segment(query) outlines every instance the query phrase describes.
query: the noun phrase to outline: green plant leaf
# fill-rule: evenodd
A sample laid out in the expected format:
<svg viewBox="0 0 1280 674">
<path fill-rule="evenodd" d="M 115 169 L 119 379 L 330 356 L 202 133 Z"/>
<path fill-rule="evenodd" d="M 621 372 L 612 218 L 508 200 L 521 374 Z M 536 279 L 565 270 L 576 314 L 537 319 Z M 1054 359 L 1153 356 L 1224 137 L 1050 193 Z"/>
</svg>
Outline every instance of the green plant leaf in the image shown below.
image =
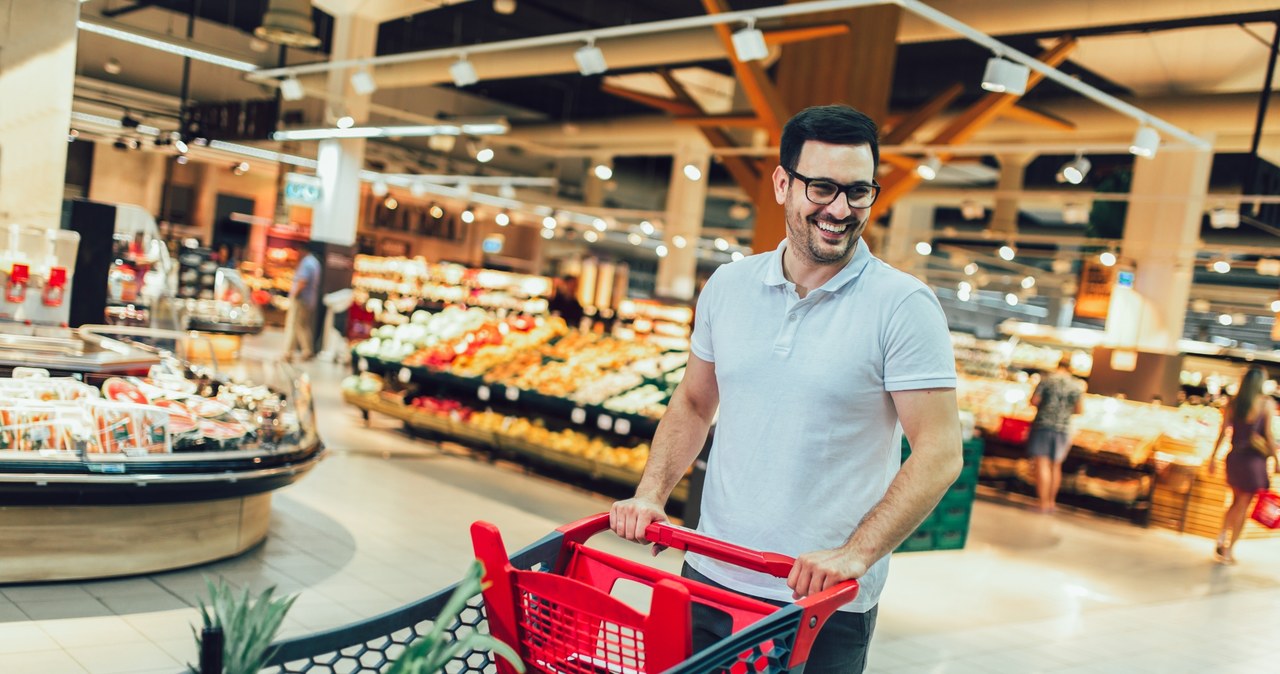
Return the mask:
<svg viewBox="0 0 1280 674">
<path fill-rule="evenodd" d="M 523 673 L 526 668 L 514 649 L 489 635 L 476 632 L 468 632 L 454 641 L 448 641 L 445 631 L 456 623 L 460 614 L 465 610 L 470 599 L 481 592 L 484 570 L 481 562 L 477 561 L 470 566 L 467 574 L 458 584 L 443 608 L 437 616 L 429 633 L 407 647 L 386 674 L 437 674 L 444 671 L 446 665 L 460 655 L 473 651 L 490 651 L 509 662 L 516 671 Z"/>
</svg>

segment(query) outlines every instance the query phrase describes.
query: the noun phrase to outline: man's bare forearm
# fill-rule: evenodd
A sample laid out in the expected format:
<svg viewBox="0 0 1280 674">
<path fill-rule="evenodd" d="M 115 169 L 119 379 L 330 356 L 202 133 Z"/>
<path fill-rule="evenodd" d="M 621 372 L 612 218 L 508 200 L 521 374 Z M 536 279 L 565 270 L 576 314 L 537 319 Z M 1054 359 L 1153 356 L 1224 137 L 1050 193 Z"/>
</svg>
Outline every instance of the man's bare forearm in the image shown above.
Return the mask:
<svg viewBox="0 0 1280 674">
<path fill-rule="evenodd" d="M 958 427 L 953 438 L 935 440 L 952 446 L 926 449 L 921 442 L 921 451 L 914 451 L 903 465 L 881 501 L 867 514 L 844 546 L 869 566 L 893 550 L 912 533 L 938 503 L 959 474 L 963 466 Z"/>
<path fill-rule="evenodd" d="M 672 491 L 697 456 L 705 443 L 714 411 L 698 411 L 683 395 L 677 394 L 658 426 L 645 469 L 635 495 L 659 504 L 664 504 Z"/>
</svg>

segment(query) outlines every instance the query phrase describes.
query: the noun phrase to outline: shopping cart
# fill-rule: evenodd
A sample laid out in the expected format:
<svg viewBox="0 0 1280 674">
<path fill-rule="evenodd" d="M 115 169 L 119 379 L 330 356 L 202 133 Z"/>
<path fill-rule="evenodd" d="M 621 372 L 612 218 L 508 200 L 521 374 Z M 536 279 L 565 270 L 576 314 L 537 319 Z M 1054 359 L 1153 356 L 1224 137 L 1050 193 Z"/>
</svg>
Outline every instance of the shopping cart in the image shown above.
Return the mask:
<svg viewBox="0 0 1280 674">
<path fill-rule="evenodd" d="M 445 631 L 456 641 L 471 631 L 487 632 L 513 646 L 530 671 L 551 674 L 636 674 L 664 672 L 675 674 L 767 674 L 802 671 L 814 638 L 833 612 L 856 597 L 858 581 L 850 580 L 783 608 L 714 588 L 586 546 L 586 540 L 608 528 L 608 514 L 600 514 L 566 525 L 508 558 L 497 527 L 481 521 L 472 526 L 473 544 L 486 569 L 486 588 Z M 420 601 L 363 622 L 280 643 L 265 672 L 315 674 L 382 673 L 405 646 L 432 629 L 435 618 L 453 591 L 451 586 Z M 795 560 L 784 555 L 756 551 L 712 539 L 684 528 L 656 522 L 646 529 L 646 539 L 658 545 L 695 552 L 759 572 L 785 578 Z M 700 653 L 691 653 L 690 604 L 701 604 L 728 613 L 732 622 L 732 635 Z M 449 663 L 445 671 L 451 674 L 512 671 L 486 653 L 468 652 Z M 647 616 L 611 594 L 622 579 L 653 588 Z"/>
</svg>

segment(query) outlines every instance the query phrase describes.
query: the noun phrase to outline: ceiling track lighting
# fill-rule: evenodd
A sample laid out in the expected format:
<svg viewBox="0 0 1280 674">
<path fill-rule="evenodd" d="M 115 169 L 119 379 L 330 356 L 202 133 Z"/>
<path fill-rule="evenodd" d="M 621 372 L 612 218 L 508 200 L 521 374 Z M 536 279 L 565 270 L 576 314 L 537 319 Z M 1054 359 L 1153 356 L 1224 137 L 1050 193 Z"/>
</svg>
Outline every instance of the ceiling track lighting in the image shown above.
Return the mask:
<svg viewBox="0 0 1280 674">
<path fill-rule="evenodd" d="M 916 166 L 916 173 L 923 179 L 927 181 L 932 181 L 937 177 L 942 165 L 941 160 L 935 155 L 930 154 Z"/>
<path fill-rule="evenodd" d="M 369 96 L 377 90 L 377 84 L 371 72 L 365 68 L 352 73 L 350 80 L 352 89 L 355 94 L 361 96 Z"/>
<path fill-rule="evenodd" d="M 1016 250 L 1010 245 L 1006 244 L 1001 246 L 998 250 L 998 254 L 1000 258 L 1006 261 L 1012 261 L 1016 256 Z"/>
<path fill-rule="evenodd" d="M 915 244 L 915 249 L 918 254 L 923 256 L 927 256 L 931 255 L 933 248 L 930 242 L 924 241 L 920 241 Z"/>
<path fill-rule="evenodd" d="M 449 69 L 450 75 L 455 85 L 460 88 L 469 86 L 475 84 L 479 81 L 478 75 L 474 66 L 467 58 L 466 54 L 462 54 L 457 61 L 450 65 Z"/>
<path fill-rule="evenodd" d="M 737 60 L 741 62 L 746 62 L 763 60 L 768 57 L 769 51 L 763 33 L 755 27 L 755 17 L 748 17 L 745 27 L 733 33 L 731 38 Z"/>
<path fill-rule="evenodd" d="M 996 54 L 988 60 L 981 85 L 983 89 L 995 93 L 1002 93 L 1019 96 L 1025 93 L 1030 70 L 1028 66 L 1004 59 L 1000 54 Z"/>
<path fill-rule="evenodd" d="M 590 37 L 586 44 L 574 51 L 574 59 L 582 76 L 592 76 L 602 74 L 609 69 L 602 50 L 595 45 L 595 37 Z"/>
<path fill-rule="evenodd" d="M 252 72 L 258 70 L 258 65 L 203 49 L 192 48 L 191 43 L 185 44 L 173 41 L 171 37 L 157 33 L 151 33 L 131 26 L 127 29 L 115 27 L 123 24 L 100 23 L 98 18 L 88 19 L 82 18 L 76 21 L 77 29 L 84 31 L 127 42 L 148 48 L 244 72 Z"/>
<path fill-rule="evenodd" d="M 1149 158 L 1153 158 L 1157 153 L 1160 143 L 1160 137 L 1158 132 L 1153 128 L 1144 124 L 1138 128 L 1132 141 L 1129 149 L 1130 153 L 1140 157 Z"/>
<path fill-rule="evenodd" d="M 517 0 L 494 0 L 492 6 L 495 13 L 503 15 L 511 15 L 517 10 Z"/>
<path fill-rule="evenodd" d="M 103 68 L 106 73 L 113 75 L 119 75 L 123 70 L 121 62 L 118 59 L 111 57 L 104 63 Z"/>
<path fill-rule="evenodd" d="M 600 161 L 595 164 L 592 170 L 593 175 L 600 180 L 605 181 L 611 180 L 613 176 L 613 169 L 607 161 Z"/>
<path fill-rule="evenodd" d="M 1235 229 L 1239 227 L 1240 223 L 1240 214 L 1237 209 L 1222 207 L 1218 207 L 1211 210 L 1209 214 L 1209 223 L 1212 229 Z"/>
<path fill-rule="evenodd" d="M 1118 261 L 1115 253 L 1109 249 L 1099 254 L 1099 261 L 1103 266 L 1110 267 L 1114 266 Z"/>
<path fill-rule="evenodd" d="M 1077 153 L 1074 159 L 1064 164 L 1060 169 L 1058 173 L 1059 182 L 1065 182 L 1074 185 L 1082 184 L 1091 169 L 1091 162 L 1080 153 Z"/>
</svg>

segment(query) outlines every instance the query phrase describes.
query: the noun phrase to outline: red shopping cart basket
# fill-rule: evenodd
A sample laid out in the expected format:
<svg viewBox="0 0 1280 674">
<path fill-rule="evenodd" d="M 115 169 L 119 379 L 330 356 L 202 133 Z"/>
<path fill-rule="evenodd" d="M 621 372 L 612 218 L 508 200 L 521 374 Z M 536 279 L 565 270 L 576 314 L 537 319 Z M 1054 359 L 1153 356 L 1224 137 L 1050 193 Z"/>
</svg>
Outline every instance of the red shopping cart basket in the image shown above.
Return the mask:
<svg viewBox="0 0 1280 674">
<path fill-rule="evenodd" d="M 851 580 L 783 608 L 712 587 L 584 546 L 587 539 L 608 528 L 609 515 L 605 512 L 559 528 L 563 541 L 556 568 L 545 571 L 526 571 L 513 567 L 496 526 L 482 521 L 471 525 L 476 556 L 484 563 L 486 588 L 483 595 L 491 634 L 514 648 L 530 670 L 547 674 L 638 674 L 671 671 L 704 672 L 722 670 L 716 663 L 729 653 L 734 664 L 726 670 L 738 674 L 792 671 L 803 666 L 815 636 L 836 609 L 857 597 L 858 581 Z M 648 541 L 680 550 L 688 550 L 780 578 L 788 575 L 795 559 L 777 553 L 759 552 L 713 539 L 693 531 L 663 523 L 653 523 L 645 531 Z M 691 606 L 694 602 L 728 613 L 732 622 L 732 636 L 708 651 L 694 656 L 691 644 Z M 647 616 L 610 594 L 619 580 L 635 581 L 653 589 Z M 512 674 L 509 666 L 499 661 L 499 674 Z"/>
</svg>

